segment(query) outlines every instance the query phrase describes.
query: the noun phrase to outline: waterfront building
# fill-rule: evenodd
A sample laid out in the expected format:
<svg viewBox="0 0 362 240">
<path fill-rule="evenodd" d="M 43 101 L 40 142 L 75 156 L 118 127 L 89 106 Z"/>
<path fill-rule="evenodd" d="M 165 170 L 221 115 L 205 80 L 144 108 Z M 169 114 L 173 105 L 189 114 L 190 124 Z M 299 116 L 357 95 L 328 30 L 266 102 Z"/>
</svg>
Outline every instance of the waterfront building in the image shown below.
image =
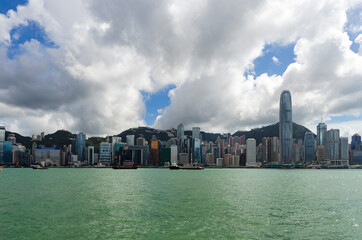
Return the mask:
<svg viewBox="0 0 362 240">
<path fill-rule="evenodd" d="M 216 161 L 216 165 L 218 166 L 222 166 L 223 164 L 223 158 L 217 158 Z"/>
<path fill-rule="evenodd" d="M 310 163 L 311 163 L 314 161 L 315 155 L 315 149 L 314 134 L 311 132 L 306 132 L 304 138 L 304 161 Z"/>
<path fill-rule="evenodd" d="M 122 139 L 121 137 L 113 136 L 112 139 L 112 143 L 111 150 L 112 154 L 111 161 L 114 161 L 115 157 L 115 154 L 114 147 L 116 143 L 122 143 Z"/>
<path fill-rule="evenodd" d="M 292 160 L 295 164 L 296 163 L 301 161 L 300 150 L 300 146 L 297 144 L 293 144 L 292 149 Z"/>
<path fill-rule="evenodd" d="M 196 138 L 194 140 L 194 147 L 193 162 L 196 163 L 201 163 L 201 147 L 200 143 L 201 145 L 200 139 Z"/>
<path fill-rule="evenodd" d="M 326 124 L 321 122 L 317 126 L 317 146 L 320 145 L 324 145 L 325 143 L 325 133 L 327 130 L 327 126 Z"/>
<path fill-rule="evenodd" d="M 248 138 L 246 142 L 246 166 L 251 167 L 256 166 L 256 140 L 253 138 Z"/>
<path fill-rule="evenodd" d="M 320 162 L 325 161 L 325 149 L 324 145 L 319 145 L 317 148 L 317 154 L 316 152 L 317 157 L 317 161 Z"/>
<path fill-rule="evenodd" d="M 4 163 L 3 160 L 4 162 L 3 157 L 3 152 L 5 137 L 5 131 L 6 131 L 4 126 L 0 126 L 0 164 L 3 164 Z"/>
<path fill-rule="evenodd" d="M 230 160 L 230 165 L 236 167 L 240 165 L 240 156 L 238 155 L 231 155 Z"/>
<path fill-rule="evenodd" d="M 340 144 L 339 148 L 340 152 L 339 151 L 339 156 L 341 160 L 348 160 L 349 158 L 349 151 L 348 138 L 346 137 L 340 137 Z"/>
<path fill-rule="evenodd" d="M 194 138 L 201 139 L 200 130 L 200 128 L 198 127 L 193 127 L 192 130 L 192 138 L 193 138 L 196 139 Z"/>
<path fill-rule="evenodd" d="M 361 147 L 361 137 L 360 135 L 356 133 L 356 135 L 355 133 L 352 137 L 351 146 L 351 150 L 362 150 Z"/>
<path fill-rule="evenodd" d="M 223 165 L 225 166 L 229 166 L 232 164 L 230 162 L 231 154 L 225 154 L 224 157 Z"/>
<path fill-rule="evenodd" d="M 140 165 L 148 165 L 149 157 L 149 150 L 148 146 L 144 145 L 135 145 L 133 146 L 128 146 L 128 149 L 130 157 L 129 157 L 132 162 L 137 164 Z"/>
<path fill-rule="evenodd" d="M 184 138 L 184 127 L 182 123 L 180 123 L 177 128 L 177 140 L 180 142 L 182 142 Z"/>
<path fill-rule="evenodd" d="M 159 165 L 164 166 L 165 166 L 166 163 L 170 164 L 171 160 L 171 149 L 167 147 L 163 148 L 161 148 L 161 164 Z"/>
<path fill-rule="evenodd" d="M 269 153 L 269 138 L 265 137 L 263 138 L 262 139 L 262 161 L 263 163 L 267 163 L 270 162 Z"/>
<path fill-rule="evenodd" d="M 289 91 L 286 90 L 281 93 L 280 97 L 280 101 L 279 124 L 279 130 L 280 152 L 280 160 L 282 164 L 291 164 L 292 162 L 292 153 L 293 133 L 292 110 L 292 106 L 291 95 Z"/>
<path fill-rule="evenodd" d="M 94 160 L 94 146 L 88 146 L 87 152 L 89 153 L 87 154 L 88 160 L 88 165 L 94 165 L 95 161 Z"/>
<path fill-rule="evenodd" d="M 126 137 L 126 141 L 129 146 L 132 146 L 136 144 L 134 144 L 135 142 L 135 135 L 127 135 Z"/>
<path fill-rule="evenodd" d="M 211 166 L 209 165 L 214 165 L 214 158 L 213 153 L 207 153 L 206 156 L 206 160 L 205 165 Z"/>
<path fill-rule="evenodd" d="M 35 150 L 35 162 L 44 165 L 60 165 L 61 161 L 61 151 L 59 148 L 53 147 L 37 147 Z"/>
<path fill-rule="evenodd" d="M 110 165 L 112 164 L 111 159 L 111 143 L 107 142 L 102 142 L 100 143 L 99 156 L 99 163 L 103 165 Z"/>
<path fill-rule="evenodd" d="M 270 145 L 271 149 L 270 147 L 271 155 L 271 162 L 276 163 L 279 161 L 278 155 L 279 147 L 279 141 L 278 137 L 273 137 L 271 140 Z"/>
<path fill-rule="evenodd" d="M 178 156 L 179 160 L 178 161 L 179 164 L 188 164 L 189 162 L 189 155 L 186 153 L 179 153 Z"/>
<path fill-rule="evenodd" d="M 170 150 L 171 148 L 171 164 L 176 164 L 177 162 L 177 158 L 178 154 L 177 145 L 171 145 Z"/>
<path fill-rule="evenodd" d="M 151 142 L 151 156 L 152 162 L 154 166 L 159 166 L 160 162 L 160 145 L 159 140 L 155 139 L 152 139 Z"/>
<path fill-rule="evenodd" d="M 353 165 L 362 165 L 362 151 L 354 150 L 356 151 L 351 151 L 351 159 L 350 164 Z"/>
<path fill-rule="evenodd" d="M 19 153 L 19 151 L 17 151 L 16 146 L 13 152 L 13 147 L 12 141 L 4 141 L 3 144 L 3 164 L 7 164 L 8 165 L 13 164 L 13 158 L 13 154 L 15 154 L 15 151 L 18 155 Z M 13 145 L 15 146 L 17 145 Z"/>
<path fill-rule="evenodd" d="M 85 159 L 85 153 L 84 155 L 85 150 L 86 142 L 85 144 L 86 135 L 82 133 L 78 133 L 76 139 L 76 153 L 78 156 L 78 161 L 79 161 L 83 162 Z"/>
<path fill-rule="evenodd" d="M 339 141 L 340 136 L 339 129 L 332 129 L 325 132 L 325 145 L 326 159 L 329 160 L 336 160 L 340 159 L 339 152 Z"/>
</svg>

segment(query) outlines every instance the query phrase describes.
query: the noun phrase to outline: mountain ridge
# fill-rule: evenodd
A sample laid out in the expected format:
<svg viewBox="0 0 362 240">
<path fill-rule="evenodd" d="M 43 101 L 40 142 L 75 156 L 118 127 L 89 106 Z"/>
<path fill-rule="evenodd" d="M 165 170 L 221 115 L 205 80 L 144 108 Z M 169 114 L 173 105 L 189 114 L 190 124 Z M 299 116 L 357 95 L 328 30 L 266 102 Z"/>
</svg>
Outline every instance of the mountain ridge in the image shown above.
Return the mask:
<svg viewBox="0 0 362 240">
<path fill-rule="evenodd" d="M 177 137 L 177 130 L 173 128 L 168 130 L 160 130 L 147 127 L 137 127 L 128 129 L 115 136 L 122 137 L 122 141 L 126 141 L 126 135 L 135 135 L 135 139 L 142 134 L 148 142 L 151 140 L 153 135 L 162 141 L 167 141 L 171 137 Z M 35 141 L 37 145 L 54 146 L 61 148 L 65 145 L 72 144 L 72 139 L 76 138 L 76 134 L 70 132 L 66 130 L 57 130 L 56 132 L 45 135 L 43 141 Z M 279 136 L 279 123 L 269 125 L 247 131 L 238 131 L 229 135 L 234 136 L 240 136 L 244 135 L 248 138 L 255 138 L 258 145 L 263 137 L 270 137 Z M 15 134 L 17 142 L 23 144 L 26 148 L 31 149 L 32 145 L 32 141 L 31 137 L 23 136 L 15 132 L 6 131 L 6 138 L 10 133 Z M 293 138 L 299 139 L 300 138 L 304 139 L 304 134 L 310 130 L 301 125 L 297 124 L 293 122 Z M 95 137 L 89 137 L 86 141 L 86 146 L 94 146 L 97 153 L 99 150 L 99 143 L 105 141 L 107 137 Z M 202 139 L 204 141 L 216 141 L 218 136 L 223 137 L 225 133 L 213 133 L 201 131 Z M 185 135 L 189 136 L 193 135 L 191 130 L 185 130 Z"/>
</svg>

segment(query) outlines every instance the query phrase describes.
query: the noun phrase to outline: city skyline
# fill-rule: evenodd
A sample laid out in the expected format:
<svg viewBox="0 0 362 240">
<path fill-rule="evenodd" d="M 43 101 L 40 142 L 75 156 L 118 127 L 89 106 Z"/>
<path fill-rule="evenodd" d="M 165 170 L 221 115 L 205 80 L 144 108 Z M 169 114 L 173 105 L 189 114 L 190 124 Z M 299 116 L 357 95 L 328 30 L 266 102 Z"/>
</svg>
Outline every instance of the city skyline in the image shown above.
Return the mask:
<svg viewBox="0 0 362 240">
<path fill-rule="evenodd" d="M 253 3 L 205 1 L 197 3 L 160 1 L 154 2 L 110 2 L 106 4 L 100 2 L 23 0 L 19 1 L 1 1 L 0 6 L 0 61 L 4 63 L 0 67 L 0 124 L 15 132 L 30 136 L 38 132 L 54 132 L 58 129 L 66 129 L 73 132 L 85 132 L 91 136 L 113 135 L 131 127 L 148 126 L 158 129 L 168 129 L 182 122 L 187 130 L 196 125 L 210 132 L 232 132 L 264 126 L 278 122 L 278 104 L 280 91 L 288 88 L 293 94 L 294 121 L 315 132 L 315 126 L 321 117 L 330 128 L 340 129 L 340 136 L 348 136 L 362 132 L 362 90 L 357 84 L 362 78 L 362 52 L 360 46 L 362 39 L 362 1 L 329 1 L 318 3 L 304 1 L 297 3 L 260 1 Z"/>
</svg>

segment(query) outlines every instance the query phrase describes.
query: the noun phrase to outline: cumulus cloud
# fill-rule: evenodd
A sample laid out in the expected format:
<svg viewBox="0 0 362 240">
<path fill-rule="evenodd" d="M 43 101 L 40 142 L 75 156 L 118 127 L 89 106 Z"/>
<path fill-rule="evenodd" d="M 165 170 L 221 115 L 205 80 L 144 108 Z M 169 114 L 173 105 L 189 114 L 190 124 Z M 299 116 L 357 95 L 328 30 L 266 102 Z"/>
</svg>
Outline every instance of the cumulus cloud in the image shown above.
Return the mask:
<svg viewBox="0 0 362 240">
<path fill-rule="evenodd" d="M 346 12 L 361 4 L 357 1 L 263 1 L 218 1 L 206 0 L 194 2 L 188 1 L 130 1 L 68 0 L 64 1 L 46 0 L 30 0 L 27 6 L 18 7 L 16 11 L 9 11 L 7 15 L 0 15 L 0 100 L 1 107 L 0 118 L 10 129 L 29 134 L 42 131 L 53 131 L 59 128 L 85 132 L 92 135 L 116 134 L 127 128 L 145 124 L 144 118 L 146 110 L 145 100 L 141 93 L 152 94 L 171 84 L 177 86 L 169 92 L 171 104 L 160 111 L 153 127 L 162 128 L 176 127 L 181 121 L 186 127 L 199 126 L 208 131 L 232 131 L 278 122 L 279 93 L 284 89 L 292 90 L 295 121 L 306 125 L 320 117 L 361 112 L 362 89 L 355 86 L 362 79 L 361 56 L 351 51 L 349 47 L 353 43 L 343 29 L 347 21 Z M 296 59 L 281 76 L 263 74 L 257 77 L 246 74 L 257 57 L 261 56 L 264 46 L 271 43 L 282 45 L 294 43 Z M 10 30 L 20 24 L 26 24 L 27 20 L 37 21 L 57 47 L 52 49 L 33 39 L 20 45 L 21 52 L 10 60 L 7 53 L 11 41 Z M 274 63 L 280 62 L 275 56 Z"/>
<path fill-rule="evenodd" d="M 275 56 L 273 56 L 272 59 L 273 63 L 277 65 L 280 65 L 280 63 L 279 59 Z"/>
</svg>

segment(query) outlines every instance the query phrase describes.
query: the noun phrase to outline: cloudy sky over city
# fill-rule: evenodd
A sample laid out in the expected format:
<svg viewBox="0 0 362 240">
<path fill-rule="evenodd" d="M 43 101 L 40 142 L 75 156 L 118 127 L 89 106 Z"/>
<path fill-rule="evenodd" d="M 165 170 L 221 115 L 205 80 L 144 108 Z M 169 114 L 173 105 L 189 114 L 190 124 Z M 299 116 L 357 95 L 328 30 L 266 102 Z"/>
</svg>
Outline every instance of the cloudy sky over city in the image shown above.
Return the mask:
<svg viewBox="0 0 362 240">
<path fill-rule="evenodd" d="M 27 135 L 53 132 L 59 129 L 66 129 L 75 132 L 81 131 L 91 135 L 106 135 L 117 134 L 131 127 L 149 126 L 161 129 L 176 127 L 181 121 L 187 130 L 196 125 L 209 132 L 234 132 L 276 123 L 279 119 L 279 97 L 282 90 L 287 89 L 292 93 L 293 121 L 309 128 L 315 132 L 316 124 L 323 118 L 329 128 L 340 128 L 342 136 L 350 136 L 356 132 L 362 134 L 362 30 L 362 1 L 323 0 L 319 1 L 267 1 L 263 0 L 247 1 L 222 1 L 200 0 L 196 1 L 148 0 L 143 1 L 95 0 L 36 0 L 22 1 L 0 0 L 0 125 L 5 125 L 8 130 Z"/>
</svg>

